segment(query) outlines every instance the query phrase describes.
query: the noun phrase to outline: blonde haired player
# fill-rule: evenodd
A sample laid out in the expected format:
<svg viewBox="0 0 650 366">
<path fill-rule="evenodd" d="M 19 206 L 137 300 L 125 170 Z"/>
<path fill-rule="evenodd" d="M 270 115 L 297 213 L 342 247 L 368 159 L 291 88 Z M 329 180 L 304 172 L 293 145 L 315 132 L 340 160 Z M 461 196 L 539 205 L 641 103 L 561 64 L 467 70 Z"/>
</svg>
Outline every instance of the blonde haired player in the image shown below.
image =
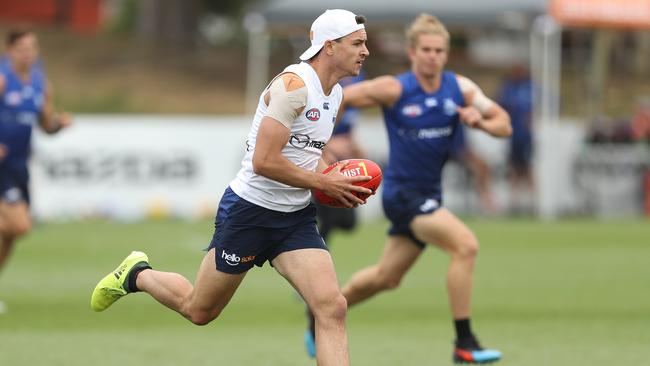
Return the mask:
<svg viewBox="0 0 650 366">
<path fill-rule="evenodd" d="M 345 328 L 346 302 L 340 291 L 331 257 L 316 228 L 315 207 L 310 202 L 310 189 L 319 189 L 350 207 L 365 203 L 352 192 L 372 193 L 369 189 L 358 187 L 353 183 L 369 180 L 370 177 L 347 178 L 340 174 L 341 165 L 329 175 L 319 174 L 327 166 L 321 159 L 322 151 L 330 137 L 342 98 L 342 90 L 338 82 L 342 77 L 358 75 L 364 60 L 369 54 L 366 45 L 365 19 L 345 10 L 326 10 L 311 26 L 311 46 L 300 57 L 304 62 L 289 66 L 262 92 L 246 143 L 247 147 L 241 169 L 222 196 L 216 217 L 216 229 L 207 253 L 201 265 L 194 286 L 180 274 L 152 270 L 143 252 L 133 252 L 116 269 L 101 280 L 92 292 L 91 307 L 101 312 L 127 293 L 143 291 L 197 325 L 207 324 L 218 316 L 228 303 L 247 273 L 254 265 L 261 266 L 267 261 L 296 288 L 315 314 L 319 365 L 343 366 L 349 364 L 347 337 Z"/>
<path fill-rule="evenodd" d="M 406 32 L 411 70 L 398 76 L 383 76 L 344 88 L 346 106 L 361 108 L 378 106 L 382 108 L 389 139 L 390 150 L 388 166 L 384 171 L 383 202 L 384 210 L 391 223 L 387 242 L 379 262 L 356 273 L 342 289 L 349 306 L 356 305 L 382 291 L 397 287 L 403 277 L 419 257 L 427 244 L 432 244 L 448 253 L 451 259 L 447 274 L 447 289 L 456 331 L 456 337 L 453 361 L 465 363 L 481 363 L 499 360 L 502 354 L 497 350 L 482 349 L 470 327 L 470 311 L 473 271 L 479 244 L 472 231 L 443 205 L 441 178 L 442 169 L 448 157 L 452 137 L 463 124 L 498 137 L 510 136 L 511 132 L 509 116 L 500 106 L 486 96 L 476 84 L 466 77 L 444 70 L 447 61 L 449 48 L 449 34 L 444 25 L 432 15 L 422 14 L 415 19 Z"/>
</svg>

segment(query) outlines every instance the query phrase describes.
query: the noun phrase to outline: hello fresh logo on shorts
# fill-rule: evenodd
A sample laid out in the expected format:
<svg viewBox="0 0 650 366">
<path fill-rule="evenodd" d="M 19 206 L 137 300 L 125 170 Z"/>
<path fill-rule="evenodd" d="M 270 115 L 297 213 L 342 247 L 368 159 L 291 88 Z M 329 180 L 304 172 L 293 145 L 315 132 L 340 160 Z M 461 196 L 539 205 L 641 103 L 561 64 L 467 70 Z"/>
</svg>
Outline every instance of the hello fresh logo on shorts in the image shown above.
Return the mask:
<svg viewBox="0 0 650 366">
<path fill-rule="evenodd" d="M 256 256 L 255 255 L 247 256 L 246 256 L 242 258 L 233 253 L 234 254 L 229 254 L 224 251 L 226 250 L 222 250 L 222 259 L 224 259 L 227 264 L 232 266 L 236 266 L 240 263 L 245 263 L 254 260 Z"/>
</svg>

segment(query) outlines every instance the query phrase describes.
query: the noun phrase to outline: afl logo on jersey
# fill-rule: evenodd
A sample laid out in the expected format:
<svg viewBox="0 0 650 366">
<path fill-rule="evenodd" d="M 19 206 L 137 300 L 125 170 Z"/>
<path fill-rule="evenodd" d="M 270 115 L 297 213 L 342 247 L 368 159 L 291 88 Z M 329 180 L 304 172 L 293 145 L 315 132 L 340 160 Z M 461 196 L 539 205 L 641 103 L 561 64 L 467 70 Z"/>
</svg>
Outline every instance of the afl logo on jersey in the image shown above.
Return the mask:
<svg viewBox="0 0 650 366">
<path fill-rule="evenodd" d="M 319 109 L 317 108 L 312 108 L 306 112 L 306 118 L 310 120 L 311 121 L 318 121 L 320 118 L 321 114 Z"/>
<path fill-rule="evenodd" d="M 417 104 L 411 104 L 404 106 L 402 109 L 402 114 L 408 117 L 414 118 L 417 117 L 421 116 L 423 114 L 423 110 L 421 106 Z"/>
<path fill-rule="evenodd" d="M 8 93 L 7 93 L 5 97 L 5 103 L 10 106 L 16 106 L 22 103 L 23 98 L 22 97 L 20 93 L 16 91 L 12 91 Z"/>
</svg>

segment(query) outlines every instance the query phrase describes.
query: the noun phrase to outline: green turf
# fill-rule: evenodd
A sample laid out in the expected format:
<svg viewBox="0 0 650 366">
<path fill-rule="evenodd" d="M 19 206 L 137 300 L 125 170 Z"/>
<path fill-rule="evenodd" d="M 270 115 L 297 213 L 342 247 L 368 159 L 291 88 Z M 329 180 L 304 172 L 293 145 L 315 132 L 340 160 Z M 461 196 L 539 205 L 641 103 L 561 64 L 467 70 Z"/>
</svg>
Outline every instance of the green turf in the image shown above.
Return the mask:
<svg viewBox="0 0 650 366">
<path fill-rule="evenodd" d="M 64 366 L 87 365 L 311 365 L 302 348 L 303 307 L 291 288 L 269 267 L 252 271 L 221 318 L 206 327 L 195 327 L 141 293 L 127 297 L 103 313 L 93 313 L 88 306 L 91 291 L 96 282 L 134 248 L 147 251 L 155 268 L 180 272 L 192 280 L 213 230 L 210 222 L 157 221 L 134 224 L 87 222 L 41 225 L 19 244 L 13 258 L 0 277 L 0 297 L 10 309 L 0 317 L 0 365 L 59 365 Z M 623 365 L 648 365 L 650 335 L 650 221 L 568 221 L 548 223 L 516 220 L 481 221 L 469 220 L 469 225 L 475 230 L 482 244 L 476 277 L 473 322 L 484 344 L 502 349 L 505 356 L 500 365 L 534 366 Z M 348 324 L 353 365 L 449 365 L 452 331 L 444 284 L 447 257 L 433 248 L 425 253 L 398 289 L 350 310 Z M 386 223 L 365 225 L 352 235 L 338 234 L 331 239 L 340 281 L 346 281 L 359 267 L 372 263 L 380 255 Z"/>
</svg>

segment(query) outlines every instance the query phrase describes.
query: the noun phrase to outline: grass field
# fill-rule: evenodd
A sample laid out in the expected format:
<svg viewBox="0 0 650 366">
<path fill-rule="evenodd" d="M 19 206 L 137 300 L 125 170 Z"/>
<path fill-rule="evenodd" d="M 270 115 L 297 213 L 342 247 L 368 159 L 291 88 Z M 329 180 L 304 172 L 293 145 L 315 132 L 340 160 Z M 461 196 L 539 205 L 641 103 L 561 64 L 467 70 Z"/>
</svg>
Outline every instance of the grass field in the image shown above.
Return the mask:
<svg viewBox="0 0 650 366">
<path fill-rule="evenodd" d="M 210 222 L 155 221 L 133 224 L 86 222 L 41 225 L 21 242 L 0 279 L 0 297 L 10 309 L 0 317 L 0 366 L 26 365 L 161 365 L 311 365 L 301 345 L 304 326 L 303 307 L 290 287 L 269 266 L 252 271 L 220 319 L 205 327 L 195 326 L 141 294 L 129 296 L 102 314 L 89 310 L 89 295 L 97 280 L 116 265 L 133 248 L 147 251 L 155 268 L 177 271 L 193 279 L 204 248 L 212 234 Z M 474 323 L 484 344 L 502 349 L 505 356 L 500 365 L 534 366 L 539 365 L 647 365 L 650 340 L 650 221 L 567 221 L 551 223 L 510 220 L 486 221 L 468 220 L 483 244 L 475 282 Z M 447 257 L 436 250 L 429 248 L 399 288 L 350 310 L 348 324 L 353 365 L 450 365 L 452 330 L 444 284 Z M 374 261 L 378 257 L 387 223 L 366 224 L 352 235 L 338 234 L 331 239 L 332 249 L 341 282 L 347 280 L 355 270 Z"/>
</svg>

